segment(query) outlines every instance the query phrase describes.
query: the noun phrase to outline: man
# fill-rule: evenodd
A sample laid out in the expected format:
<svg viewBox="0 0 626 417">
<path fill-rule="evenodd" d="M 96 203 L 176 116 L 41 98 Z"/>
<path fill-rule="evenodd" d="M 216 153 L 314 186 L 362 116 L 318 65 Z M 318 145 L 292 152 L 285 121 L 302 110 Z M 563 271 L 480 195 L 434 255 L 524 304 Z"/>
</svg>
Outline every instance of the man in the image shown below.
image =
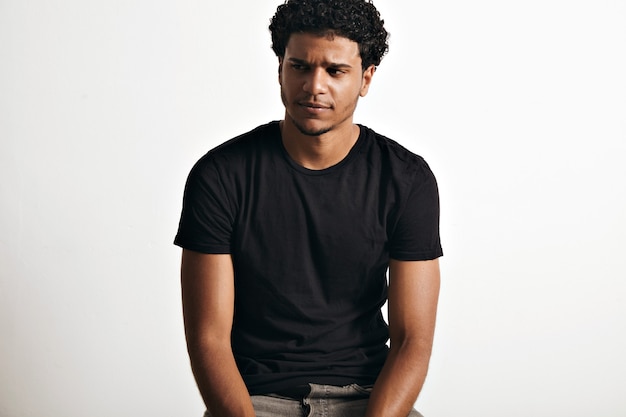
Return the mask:
<svg viewBox="0 0 626 417">
<path fill-rule="evenodd" d="M 366 96 L 377 66 L 387 50 L 387 34 L 376 8 L 367 0 L 289 0 L 279 7 L 271 22 L 273 48 L 278 57 L 279 80 L 285 111 L 284 120 L 261 126 L 210 151 L 193 167 L 187 182 L 180 225 L 175 243 L 183 248 L 181 272 L 185 328 L 192 369 L 210 417 L 251 416 L 270 417 L 319 415 L 332 416 L 420 416 L 412 407 L 424 382 L 431 352 L 439 287 L 438 257 L 442 255 L 439 236 L 439 207 L 436 180 L 423 159 L 366 127 L 352 123 L 358 98 Z M 380 310 L 388 298 L 388 326 Z"/>
</svg>

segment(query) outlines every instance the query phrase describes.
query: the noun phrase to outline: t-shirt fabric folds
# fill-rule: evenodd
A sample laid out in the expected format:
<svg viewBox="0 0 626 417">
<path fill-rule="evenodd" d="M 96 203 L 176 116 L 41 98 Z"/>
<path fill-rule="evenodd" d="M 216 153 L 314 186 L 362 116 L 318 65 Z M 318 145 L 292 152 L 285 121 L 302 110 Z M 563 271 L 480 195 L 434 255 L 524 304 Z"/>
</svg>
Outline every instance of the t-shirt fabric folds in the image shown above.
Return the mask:
<svg viewBox="0 0 626 417">
<path fill-rule="evenodd" d="M 231 254 L 235 273 L 235 313 L 231 339 L 236 362 L 251 395 L 279 391 L 295 385 L 313 383 L 334 385 L 373 384 L 387 356 L 388 327 L 380 310 L 387 298 L 387 266 L 390 258 L 408 261 L 434 259 L 442 255 L 439 232 L 439 200 L 436 180 L 426 162 L 397 143 L 360 124 L 360 136 L 347 156 L 338 164 L 323 170 L 308 170 L 291 159 L 283 146 L 278 122 L 271 122 L 216 147 L 201 158 L 191 170 L 185 189 L 181 218 L 175 244 L 193 251 L 214 254 Z"/>
</svg>

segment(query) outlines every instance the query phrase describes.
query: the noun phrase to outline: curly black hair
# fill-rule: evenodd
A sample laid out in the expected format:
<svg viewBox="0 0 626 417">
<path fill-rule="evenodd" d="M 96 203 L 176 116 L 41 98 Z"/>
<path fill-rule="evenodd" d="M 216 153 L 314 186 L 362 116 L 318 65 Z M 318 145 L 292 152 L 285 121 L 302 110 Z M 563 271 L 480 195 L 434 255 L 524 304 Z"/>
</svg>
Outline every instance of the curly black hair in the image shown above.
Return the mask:
<svg viewBox="0 0 626 417">
<path fill-rule="evenodd" d="M 361 57 L 363 71 L 372 65 L 378 66 L 388 50 L 388 34 L 378 11 L 370 0 L 286 0 L 284 4 L 278 6 L 276 13 L 271 20 L 269 28 L 272 36 L 272 48 L 278 57 L 284 57 L 286 47 L 292 33 L 311 33 L 321 35 L 330 34 L 345 37 L 358 43 Z"/>
</svg>

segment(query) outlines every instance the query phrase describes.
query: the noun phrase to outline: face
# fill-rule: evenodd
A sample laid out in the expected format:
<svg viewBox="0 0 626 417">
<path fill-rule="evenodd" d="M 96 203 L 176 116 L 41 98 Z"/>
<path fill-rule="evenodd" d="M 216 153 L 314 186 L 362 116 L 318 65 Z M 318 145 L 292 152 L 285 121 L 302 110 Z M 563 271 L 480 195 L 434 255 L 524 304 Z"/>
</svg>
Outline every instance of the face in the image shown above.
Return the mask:
<svg viewBox="0 0 626 417">
<path fill-rule="evenodd" d="M 341 36 L 321 36 L 305 33 L 291 34 L 285 51 L 285 55 L 279 62 L 279 80 L 281 87 L 281 96 L 286 109 L 285 122 L 292 124 L 303 134 L 311 136 L 320 136 L 331 131 L 352 126 L 353 115 L 359 98 L 366 95 L 375 69 L 374 65 L 363 71 L 359 50 L 357 43 Z"/>
</svg>

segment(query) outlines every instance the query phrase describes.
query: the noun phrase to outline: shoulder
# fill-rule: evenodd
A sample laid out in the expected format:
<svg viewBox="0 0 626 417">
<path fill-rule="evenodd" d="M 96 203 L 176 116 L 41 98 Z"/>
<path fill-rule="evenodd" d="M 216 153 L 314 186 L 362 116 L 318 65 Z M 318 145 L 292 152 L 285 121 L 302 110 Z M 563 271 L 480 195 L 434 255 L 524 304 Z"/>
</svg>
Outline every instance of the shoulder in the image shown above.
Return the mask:
<svg viewBox="0 0 626 417">
<path fill-rule="evenodd" d="M 219 145 L 208 152 L 210 154 L 218 154 L 222 153 L 226 154 L 232 152 L 237 152 L 254 146 L 263 145 L 265 141 L 271 140 L 273 138 L 279 137 L 280 133 L 279 123 L 276 120 L 269 123 L 261 125 L 249 131 L 231 139 Z"/>
<path fill-rule="evenodd" d="M 280 138 L 280 129 L 277 121 L 273 121 L 269 123 L 261 125 L 249 131 L 224 142 L 209 151 L 196 162 L 193 170 L 203 170 L 210 166 L 220 165 L 234 167 L 237 163 L 246 161 L 263 151 L 271 151 Z"/>
<path fill-rule="evenodd" d="M 371 160 L 380 160 L 382 165 L 401 176 L 414 178 L 415 174 L 422 177 L 433 177 L 432 171 L 424 158 L 408 149 L 396 141 L 376 132 L 372 129 L 363 125 L 359 125 L 362 130 L 365 139 L 364 152 L 369 153 Z"/>
</svg>

